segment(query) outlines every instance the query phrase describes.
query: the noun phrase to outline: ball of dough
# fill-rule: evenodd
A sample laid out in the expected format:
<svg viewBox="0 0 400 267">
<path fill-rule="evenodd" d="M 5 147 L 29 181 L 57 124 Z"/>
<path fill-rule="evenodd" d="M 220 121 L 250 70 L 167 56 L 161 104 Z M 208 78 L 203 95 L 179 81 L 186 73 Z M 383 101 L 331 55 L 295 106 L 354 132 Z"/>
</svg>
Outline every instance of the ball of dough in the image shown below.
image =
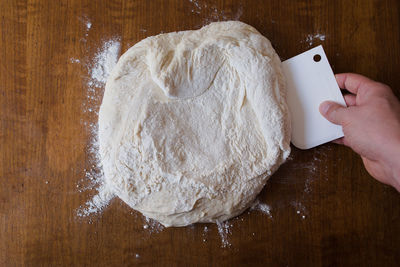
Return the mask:
<svg viewBox="0 0 400 267">
<path fill-rule="evenodd" d="M 168 33 L 150 37 L 139 42 L 122 55 L 108 80 L 99 115 L 99 130 L 100 152 L 106 183 L 121 199 L 134 209 L 166 226 L 184 226 L 198 222 L 212 222 L 223 221 L 239 214 L 249 207 L 262 189 L 270 175 L 283 163 L 290 153 L 290 124 L 285 97 L 285 85 L 279 58 L 268 40 L 252 27 L 240 22 L 229 21 L 212 23 L 198 30 Z"/>
</svg>

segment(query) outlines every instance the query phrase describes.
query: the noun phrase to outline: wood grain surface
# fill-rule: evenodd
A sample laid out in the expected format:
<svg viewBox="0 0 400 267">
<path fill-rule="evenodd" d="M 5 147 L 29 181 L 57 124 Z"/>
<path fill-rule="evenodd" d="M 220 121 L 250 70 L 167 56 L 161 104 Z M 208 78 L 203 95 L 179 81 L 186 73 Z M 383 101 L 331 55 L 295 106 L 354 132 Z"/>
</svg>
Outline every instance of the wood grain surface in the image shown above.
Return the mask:
<svg viewBox="0 0 400 267">
<path fill-rule="evenodd" d="M 96 112 L 87 112 L 87 104 L 98 110 L 103 89 L 97 88 L 100 97 L 88 103 L 88 82 L 90 68 L 95 54 L 108 39 L 120 40 L 122 53 L 143 38 L 163 32 L 196 29 L 212 21 L 235 19 L 251 24 L 270 40 L 283 60 L 322 43 L 335 72 L 357 72 L 391 85 L 398 97 L 400 92 L 400 3 L 396 0 L 352 1 L 232 0 L 210 1 L 196 0 L 90 1 L 72 0 L 66 1 L 0 0 L 0 109 L 0 266 L 237 266 L 241 265 L 256 266 L 397 266 L 400 262 L 400 194 L 393 189 L 374 181 L 365 170 L 359 157 L 349 149 L 338 145 L 329 144 L 307 151 L 293 150 L 291 159 L 274 174 L 259 198 L 271 207 L 272 218 L 260 212 L 246 212 L 233 221 L 227 238 L 231 246 L 223 249 L 216 225 L 201 224 L 183 228 L 168 228 L 156 233 L 142 228 L 146 220 L 116 198 L 101 214 L 85 218 L 77 217 L 77 211 L 96 191 L 90 190 L 80 192 L 79 187 L 85 183 L 85 172 L 92 169 L 93 161 L 88 150 L 92 137 L 88 125 L 97 121 Z M 89 21 L 93 24 L 89 30 L 85 25 Z"/>
</svg>

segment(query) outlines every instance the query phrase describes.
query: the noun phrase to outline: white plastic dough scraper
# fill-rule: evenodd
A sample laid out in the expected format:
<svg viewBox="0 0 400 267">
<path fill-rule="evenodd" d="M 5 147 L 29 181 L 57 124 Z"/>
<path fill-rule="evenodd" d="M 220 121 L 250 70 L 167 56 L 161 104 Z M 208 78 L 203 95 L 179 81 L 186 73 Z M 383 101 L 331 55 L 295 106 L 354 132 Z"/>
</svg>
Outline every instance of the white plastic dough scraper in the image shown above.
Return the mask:
<svg viewBox="0 0 400 267">
<path fill-rule="evenodd" d="M 343 136 L 342 127 L 331 123 L 322 116 L 319 111 L 319 106 L 323 101 L 330 100 L 345 106 L 346 105 L 322 46 L 318 46 L 283 62 L 283 71 L 286 78 L 287 90 L 287 101 L 291 115 L 291 125 L 292 131 L 291 136 L 292 144 L 301 149 L 308 149 L 333 140 Z"/>
</svg>

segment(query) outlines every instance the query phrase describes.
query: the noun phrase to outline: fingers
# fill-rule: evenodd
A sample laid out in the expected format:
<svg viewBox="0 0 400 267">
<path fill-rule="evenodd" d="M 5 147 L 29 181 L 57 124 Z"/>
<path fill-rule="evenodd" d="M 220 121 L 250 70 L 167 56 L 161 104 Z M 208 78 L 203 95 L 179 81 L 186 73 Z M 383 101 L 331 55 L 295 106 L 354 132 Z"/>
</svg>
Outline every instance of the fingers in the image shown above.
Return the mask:
<svg viewBox="0 0 400 267">
<path fill-rule="evenodd" d="M 369 83 L 374 82 L 374 81 L 364 76 L 358 74 L 350 73 L 343 73 L 341 74 L 336 74 L 335 77 L 338 84 L 340 88 L 345 89 L 349 91 L 354 94 L 357 94 L 360 88 L 364 86 Z"/>
<path fill-rule="evenodd" d="M 352 106 L 356 105 L 356 96 L 351 94 L 346 94 L 345 96 L 344 94 L 344 99 L 347 105 L 348 106 Z"/>
<path fill-rule="evenodd" d="M 338 138 L 338 139 L 331 141 L 336 144 L 340 144 L 343 145 L 344 143 L 344 138 L 342 137 L 343 138 Z"/>
<path fill-rule="evenodd" d="M 350 146 L 348 142 L 348 140 L 345 136 L 340 138 L 339 138 L 335 140 L 331 141 L 333 143 L 342 145 L 350 147 L 348 146 Z"/>
<path fill-rule="evenodd" d="M 346 108 L 342 106 L 341 105 L 331 101 L 326 101 L 322 103 L 321 103 L 319 107 L 320 112 L 326 119 L 335 124 L 342 125 L 346 116 L 347 112 Z"/>
</svg>

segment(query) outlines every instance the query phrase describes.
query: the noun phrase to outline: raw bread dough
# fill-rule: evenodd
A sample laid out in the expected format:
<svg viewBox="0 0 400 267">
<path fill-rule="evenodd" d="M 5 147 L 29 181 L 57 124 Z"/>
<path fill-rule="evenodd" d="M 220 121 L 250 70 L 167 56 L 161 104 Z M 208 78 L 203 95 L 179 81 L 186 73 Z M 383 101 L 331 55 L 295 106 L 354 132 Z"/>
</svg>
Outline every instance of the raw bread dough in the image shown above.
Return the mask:
<svg viewBox="0 0 400 267">
<path fill-rule="evenodd" d="M 252 27 L 240 22 L 229 21 L 212 23 L 198 30 L 168 33 L 146 38 L 129 49 L 119 60 L 108 80 L 99 115 L 99 130 L 100 152 L 106 183 L 125 202 L 131 207 L 167 226 L 183 226 L 198 222 L 212 222 L 223 221 L 239 214 L 249 207 L 270 176 L 290 154 L 290 125 L 285 97 L 285 89 L 280 60 L 268 40 Z"/>
</svg>

